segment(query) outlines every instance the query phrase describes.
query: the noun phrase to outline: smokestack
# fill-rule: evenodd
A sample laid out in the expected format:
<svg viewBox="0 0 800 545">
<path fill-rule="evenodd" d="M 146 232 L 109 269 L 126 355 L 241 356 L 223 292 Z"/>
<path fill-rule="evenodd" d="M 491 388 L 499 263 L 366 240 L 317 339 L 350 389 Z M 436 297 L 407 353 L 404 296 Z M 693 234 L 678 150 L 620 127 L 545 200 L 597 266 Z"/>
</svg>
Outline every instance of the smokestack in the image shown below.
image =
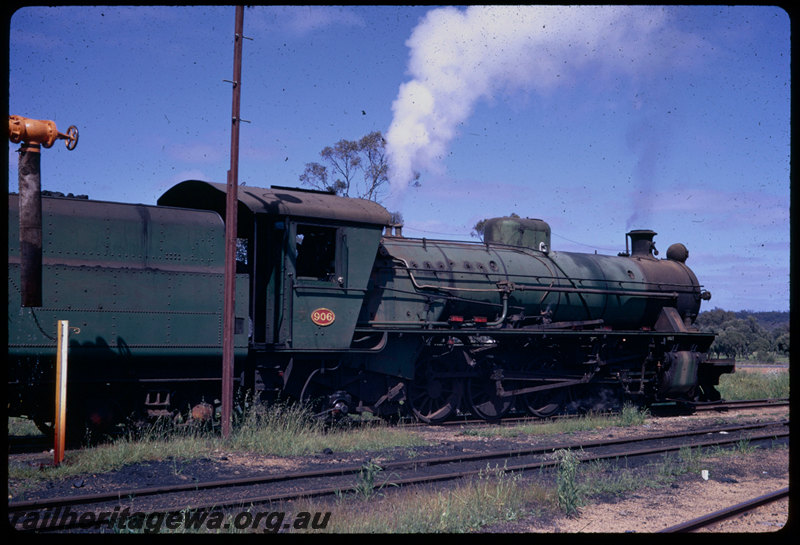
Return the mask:
<svg viewBox="0 0 800 545">
<path fill-rule="evenodd" d="M 652 258 L 656 255 L 658 255 L 653 238 L 657 233 L 651 230 L 646 230 L 633 230 L 627 233 L 627 235 L 630 239 L 631 243 L 631 257 L 647 257 Z"/>
</svg>

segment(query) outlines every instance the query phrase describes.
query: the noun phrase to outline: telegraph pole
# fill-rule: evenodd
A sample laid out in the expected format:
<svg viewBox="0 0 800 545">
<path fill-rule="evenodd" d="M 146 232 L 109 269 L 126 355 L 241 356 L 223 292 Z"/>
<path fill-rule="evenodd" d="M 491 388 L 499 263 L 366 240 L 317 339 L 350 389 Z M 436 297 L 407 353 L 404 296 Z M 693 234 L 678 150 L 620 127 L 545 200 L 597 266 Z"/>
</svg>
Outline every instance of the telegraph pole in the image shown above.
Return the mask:
<svg viewBox="0 0 800 545">
<path fill-rule="evenodd" d="M 240 113 L 241 75 L 244 6 L 237 6 L 235 14 L 235 32 L 234 53 L 231 148 L 230 167 L 227 178 L 225 229 L 225 268 L 224 291 L 223 344 L 221 428 L 223 437 L 228 438 L 230 431 L 233 394 L 235 297 L 235 288 L 238 191 L 238 168 Z"/>
</svg>

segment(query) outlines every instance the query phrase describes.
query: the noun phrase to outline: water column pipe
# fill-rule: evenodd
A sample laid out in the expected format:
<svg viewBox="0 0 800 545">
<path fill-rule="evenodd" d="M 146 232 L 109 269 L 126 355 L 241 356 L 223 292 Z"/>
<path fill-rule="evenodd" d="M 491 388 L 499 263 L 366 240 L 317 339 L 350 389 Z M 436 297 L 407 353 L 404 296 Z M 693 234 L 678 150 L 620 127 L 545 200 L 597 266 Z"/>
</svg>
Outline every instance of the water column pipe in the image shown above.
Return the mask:
<svg viewBox="0 0 800 545">
<path fill-rule="evenodd" d="M 74 126 L 70 126 L 66 133 L 59 133 L 53 121 L 31 119 L 14 115 L 9 115 L 9 138 L 12 143 L 22 143 L 19 151 L 18 177 L 19 187 L 19 215 L 21 306 L 26 307 L 42 307 L 42 221 L 41 198 L 41 147 L 50 148 L 56 140 L 64 139 L 68 150 L 73 150 L 78 143 L 78 129 Z"/>
</svg>

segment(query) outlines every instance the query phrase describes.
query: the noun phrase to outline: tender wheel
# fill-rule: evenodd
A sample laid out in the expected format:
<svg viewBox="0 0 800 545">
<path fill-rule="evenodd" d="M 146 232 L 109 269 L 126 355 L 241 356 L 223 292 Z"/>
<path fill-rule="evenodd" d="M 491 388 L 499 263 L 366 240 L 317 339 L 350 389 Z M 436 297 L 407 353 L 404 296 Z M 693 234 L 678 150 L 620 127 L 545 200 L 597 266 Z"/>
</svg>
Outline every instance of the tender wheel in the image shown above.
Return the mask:
<svg viewBox="0 0 800 545">
<path fill-rule="evenodd" d="M 497 394 L 496 382 L 490 379 L 474 377 L 467 380 L 467 389 L 471 408 L 475 415 L 485 420 L 496 420 L 501 418 L 507 414 L 513 406 L 515 397 L 511 396 L 507 397 L 502 397 Z"/>
<path fill-rule="evenodd" d="M 546 390 L 524 394 L 522 398 L 525 408 L 530 414 L 540 418 L 546 418 L 558 412 L 569 402 L 570 398 L 569 392 L 567 388 L 560 388 L 558 389 Z"/>
<path fill-rule="evenodd" d="M 409 384 L 407 390 L 410 407 L 416 418 L 423 422 L 431 424 L 441 423 L 449 418 L 459 406 L 463 393 L 463 380 L 451 377 L 458 361 L 451 353 L 443 356 L 424 356 L 418 363 L 415 374 L 415 380 Z"/>
</svg>

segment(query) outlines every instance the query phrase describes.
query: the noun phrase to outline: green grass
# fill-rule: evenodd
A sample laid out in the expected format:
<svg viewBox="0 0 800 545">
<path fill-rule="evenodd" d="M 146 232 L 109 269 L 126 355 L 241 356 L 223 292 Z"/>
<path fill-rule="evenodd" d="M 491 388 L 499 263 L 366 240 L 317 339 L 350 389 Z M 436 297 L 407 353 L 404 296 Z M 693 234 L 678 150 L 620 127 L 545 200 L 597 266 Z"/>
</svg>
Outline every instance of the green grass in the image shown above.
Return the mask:
<svg viewBox="0 0 800 545">
<path fill-rule="evenodd" d="M 34 436 L 41 435 L 41 432 L 31 420 L 22 418 L 8 417 L 8 436 Z"/>
<path fill-rule="evenodd" d="M 578 457 L 573 451 L 561 449 L 555 453 L 559 461 L 557 470 L 556 487 L 558 505 L 567 516 L 572 517 L 577 515 L 579 507 L 582 503 L 582 496 L 579 491 L 576 479 L 578 469 L 580 462 Z"/>
<path fill-rule="evenodd" d="M 269 455 L 284 456 L 302 455 L 320 452 L 327 448 L 336 452 L 368 451 L 394 447 L 411 447 L 424 445 L 425 441 L 405 428 L 379 423 L 351 428 L 343 427 L 327 427 L 325 423 L 314 417 L 311 411 L 301 405 L 277 403 L 269 406 L 257 405 L 250 407 L 232 434 L 230 440 L 225 446 L 230 449 Z"/>
<path fill-rule="evenodd" d="M 789 398 L 790 381 L 789 372 L 783 369 L 776 369 L 765 372 L 737 372 L 730 374 L 725 374 L 720 377 L 720 383 L 717 387 L 723 398 L 729 400 L 775 398 Z"/>
<path fill-rule="evenodd" d="M 203 457 L 213 450 L 223 450 L 274 456 L 291 456 L 318 453 L 326 449 L 336 452 L 369 451 L 396 447 L 413 448 L 427 443 L 408 429 L 379 424 L 353 429 L 326 428 L 323 423 L 313 418 L 310 411 L 298 405 L 275 404 L 267 407 L 259 405 L 251 407 L 235 424 L 228 440 L 221 438 L 217 432 L 206 427 L 177 426 L 168 422 L 158 422 L 143 430 L 117 438 L 110 442 L 68 452 L 64 462 L 58 467 L 35 468 L 28 466 L 9 463 L 9 479 L 32 481 L 66 478 L 83 473 L 99 473 L 113 471 L 126 465 L 151 460 L 190 460 Z"/>
<path fill-rule="evenodd" d="M 102 473 L 117 470 L 126 465 L 149 460 L 181 459 L 188 460 L 204 456 L 214 447 L 214 439 L 208 434 L 204 432 L 195 433 L 188 430 L 181 434 L 165 432 L 160 424 L 134 436 L 130 435 L 117 439 L 111 443 L 96 445 L 92 447 L 69 451 L 63 463 L 56 467 L 52 466 L 34 467 L 27 465 L 14 464 L 9 459 L 8 472 L 9 481 L 16 480 L 23 481 L 29 485 L 42 481 L 63 479 L 82 474 Z"/>
<path fill-rule="evenodd" d="M 626 404 L 618 414 L 588 413 L 579 417 L 561 420 L 557 419 L 545 422 L 536 421 L 512 426 L 490 426 L 483 428 L 470 429 L 462 431 L 463 435 L 483 437 L 516 437 L 522 435 L 548 435 L 567 434 L 582 431 L 586 431 L 616 427 L 625 427 L 643 424 L 649 415 L 649 411 Z"/>
<path fill-rule="evenodd" d="M 539 486 L 523 480 L 519 474 L 505 472 L 502 468 L 488 467 L 477 476 L 464 481 L 459 485 L 445 490 L 414 487 L 395 490 L 389 495 L 364 500 L 360 495 L 345 496 L 332 506 L 306 506 L 301 509 L 308 511 L 323 510 L 332 512 L 327 532 L 338 533 L 461 533 L 479 530 L 482 526 L 498 522 L 517 520 L 523 516 L 537 513 L 543 505 L 554 506 L 554 500 L 551 493 Z"/>
</svg>

